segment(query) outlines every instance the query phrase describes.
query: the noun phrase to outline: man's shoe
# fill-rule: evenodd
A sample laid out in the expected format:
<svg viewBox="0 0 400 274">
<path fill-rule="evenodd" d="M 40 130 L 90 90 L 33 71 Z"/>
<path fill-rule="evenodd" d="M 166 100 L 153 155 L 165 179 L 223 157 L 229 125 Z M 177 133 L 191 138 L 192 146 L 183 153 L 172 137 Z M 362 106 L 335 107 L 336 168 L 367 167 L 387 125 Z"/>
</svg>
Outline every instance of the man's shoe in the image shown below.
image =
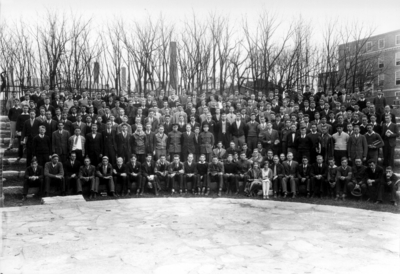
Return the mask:
<svg viewBox="0 0 400 274">
<path fill-rule="evenodd" d="M 207 191 L 205 194 L 205 196 L 208 196 L 210 191 L 208 188 Z"/>
<path fill-rule="evenodd" d="M 116 193 L 112 192 L 111 196 L 115 198 L 118 198 L 118 195 Z"/>
<path fill-rule="evenodd" d="M 27 200 L 27 196 L 26 198 L 25 194 L 21 200 L 21 202 L 23 202 Z"/>
<path fill-rule="evenodd" d="M 383 202 L 378 200 L 373 204 L 381 204 Z"/>
<path fill-rule="evenodd" d="M 92 200 L 94 195 L 92 194 L 94 193 L 90 194 L 89 199 Z"/>
<path fill-rule="evenodd" d="M 180 195 L 182 195 L 182 189 L 180 189 L 179 192 Z"/>
<path fill-rule="evenodd" d="M 345 199 L 345 196 L 342 196 L 342 200 L 344 203 Z"/>
<path fill-rule="evenodd" d="M 310 198 L 310 193 L 308 191 L 307 196 L 307 198 Z"/>
<path fill-rule="evenodd" d="M 237 191 L 236 190 L 235 195 L 239 195 L 239 191 Z"/>
<path fill-rule="evenodd" d="M 283 196 L 283 198 L 287 198 L 287 193 L 285 192 Z"/>
<path fill-rule="evenodd" d="M 195 195 L 195 191 L 196 190 L 192 189 L 192 194 Z"/>
<path fill-rule="evenodd" d="M 338 201 L 339 200 L 339 196 L 335 196 L 337 197 L 333 200 Z"/>
<path fill-rule="evenodd" d="M 294 192 L 292 198 L 293 199 L 297 198 L 296 197 L 296 194 Z"/>
<path fill-rule="evenodd" d="M 398 205 L 397 202 L 394 201 L 393 204 L 393 206 L 397 206 Z"/>
<path fill-rule="evenodd" d="M 94 193 L 93 195 L 93 199 L 96 199 L 97 197 L 97 193 Z"/>
<path fill-rule="evenodd" d="M 222 193 L 220 190 L 218 193 L 218 197 L 221 197 Z"/>
</svg>

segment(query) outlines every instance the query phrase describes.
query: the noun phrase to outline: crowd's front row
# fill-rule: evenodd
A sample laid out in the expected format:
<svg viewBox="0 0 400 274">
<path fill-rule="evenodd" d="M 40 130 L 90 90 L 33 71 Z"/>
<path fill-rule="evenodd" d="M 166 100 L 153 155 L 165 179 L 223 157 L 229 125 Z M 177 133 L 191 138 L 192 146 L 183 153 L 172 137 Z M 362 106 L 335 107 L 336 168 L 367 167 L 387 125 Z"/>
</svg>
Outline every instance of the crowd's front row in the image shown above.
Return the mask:
<svg viewBox="0 0 400 274">
<path fill-rule="evenodd" d="M 269 199 L 269 193 L 272 188 L 274 198 L 281 197 L 286 198 L 290 194 L 293 199 L 299 194 L 303 194 L 307 197 L 325 197 L 344 200 L 347 195 L 354 196 L 377 203 L 382 203 L 385 190 L 390 192 L 390 202 L 397 207 L 396 192 L 400 181 L 393 172 L 391 167 L 387 167 L 385 171 L 372 160 L 368 160 L 368 167 L 364 166 L 360 158 L 355 159 L 354 167 L 349 166 L 347 158 L 343 157 L 340 166 L 336 166 L 333 158 L 328 159 L 329 164 L 325 164 L 323 156 L 318 155 L 315 163 L 310 166 L 308 157 L 303 157 L 301 164 L 293 160 L 293 154 L 289 152 L 284 162 L 276 155 L 263 162 L 247 160 L 244 151 L 240 156 L 229 154 L 226 160 L 221 160 L 216 156 L 208 163 L 204 154 L 200 155 L 198 163 L 194 161 L 193 154 L 189 154 L 186 162 L 180 162 L 180 155 L 173 155 L 173 162 L 168 162 L 164 154 L 155 162 L 151 154 L 146 155 L 144 163 L 137 162 L 137 155 L 132 155 L 131 159 L 126 162 L 120 157 L 115 165 L 111 165 L 107 156 L 103 157 L 97 167 L 91 165 L 90 157 L 85 158 L 82 166 L 77 160 L 76 152 L 72 152 L 68 160 L 63 163 L 59 162 L 59 156 L 55 154 L 51 156 L 51 160 L 41 167 L 35 157 L 26 171 L 23 192 L 23 201 L 25 201 L 30 187 L 40 187 L 42 196 L 47 196 L 50 192 L 50 185 L 54 184 L 59 187 L 62 195 L 73 192 L 81 195 L 84 187 L 90 188 L 90 199 L 96 198 L 99 193 L 99 185 L 105 184 L 108 194 L 114 197 L 130 195 L 132 192 L 141 195 L 147 190 L 152 189 L 157 197 L 160 190 L 182 194 L 190 191 L 195 195 L 209 195 L 211 183 L 216 182 L 219 197 L 225 189 L 227 196 L 233 192 L 237 195 L 243 191 L 246 196 L 253 196 L 262 195 L 263 199 Z"/>
</svg>

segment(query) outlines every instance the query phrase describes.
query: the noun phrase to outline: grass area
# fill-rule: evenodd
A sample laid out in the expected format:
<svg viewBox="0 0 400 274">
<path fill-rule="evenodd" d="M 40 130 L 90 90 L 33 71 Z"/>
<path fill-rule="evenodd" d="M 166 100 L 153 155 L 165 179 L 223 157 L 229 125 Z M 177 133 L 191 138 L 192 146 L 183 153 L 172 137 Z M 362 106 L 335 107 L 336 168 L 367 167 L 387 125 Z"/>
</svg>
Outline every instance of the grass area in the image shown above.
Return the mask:
<svg viewBox="0 0 400 274">
<path fill-rule="evenodd" d="M 277 198 L 275 199 L 271 198 L 269 200 L 289 202 L 308 203 L 318 205 L 322 205 L 337 206 L 355 208 L 375 211 L 395 213 L 396 214 L 400 214 L 400 206 L 395 207 L 387 202 L 384 203 L 376 205 L 372 202 L 363 201 L 352 198 L 347 199 L 344 201 L 338 201 L 328 198 L 308 198 L 300 196 L 294 199 L 290 198 Z M 22 204 L 21 202 L 22 194 L 7 194 L 5 197 L 5 207 L 23 206 L 30 205 L 40 205 L 41 198 L 36 195 L 30 197 Z M 172 195 L 168 192 L 160 192 L 160 196 L 157 198 L 180 197 L 194 198 L 199 197 L 206 197 L 197 195 L 187 194 L 182 196 L 178 194 Z M 154 194 L 146 193 L 145 195 L 141 196 L 132 195 L 127 197 L 120 197 L 117 199 L 133 199 L 154 198 Z M 240 199 L 262 199 L 257 197 L 251 198 L 240 195 L 222 195 L 223 198 Z M 115 199 L 115 198 L 107 196 L 108 197 L 97 196 L 96 201 Z M 215 192 L 207 197 L 211 198 L 218 198 Z M 86 200 L 90 203 L 89 196 L 83 195 Z M 388 197 L 384 197 L 386 202 L 388 201 Z M 264 201 L 268 203 L 268 200 Z"/>
</svg>

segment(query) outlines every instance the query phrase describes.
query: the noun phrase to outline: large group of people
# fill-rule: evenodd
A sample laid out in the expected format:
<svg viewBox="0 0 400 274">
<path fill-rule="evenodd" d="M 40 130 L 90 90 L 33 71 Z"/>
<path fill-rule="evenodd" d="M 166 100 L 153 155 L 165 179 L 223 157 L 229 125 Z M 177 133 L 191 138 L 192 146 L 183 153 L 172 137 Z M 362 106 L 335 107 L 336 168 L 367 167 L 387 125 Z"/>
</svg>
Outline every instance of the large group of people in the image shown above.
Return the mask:
<svg viewBox="0 0 400 274">
<path fill-rule="evenodd" d="M 81 193 L 87 188 L 92 199 L 99 195 L 99 186 L 104 184 L 108 194 L 114 197 L 151 192 L 158 196 L 160 191 L 183 194 L 210 195 L 210 189 L 216 189 L 219 196 L 232 193 L 269 199 L 271 192 L 273 197 L 294 198 L 301 194 L 307 197 L 330 197 L 336 200 L 344 200 L 348 195 L 379 203 L 383 201 L 385 191 L 390 191 L 390 202 L 397 206 L 396 197 L 398 179 L 393 172 L 396 141 L 399 133 L 395 118 L 381 90 L 375 98 L 366 99 L 365 94 L 357 88 L 351 93 L 345 89 L 323 91 L 320 86 L 316 92 L 308 87 L 303 90 L 279 90 L 239 93 L 239 91 L 218 93 L 214 90 L 202 93 L 181 91 L 179 95 L 173 90 L 166 92 L 162 90 L 140 93 L 133 92 L 120 97 L 115 89 L 96 92 L 74 90 L 70 92 L 46 87 L 27 89 L 21 98 L 14 91 L 6 103 L 11 127 L 10 149 L 18 143 L 18 161 L 25 156 L 27 165 L 23 193 L 26 200 L 29 187 L 40 186 L 42 195 L 49 195 L 51 184 L 56 185 L 62 194 Z"/>
</svg>

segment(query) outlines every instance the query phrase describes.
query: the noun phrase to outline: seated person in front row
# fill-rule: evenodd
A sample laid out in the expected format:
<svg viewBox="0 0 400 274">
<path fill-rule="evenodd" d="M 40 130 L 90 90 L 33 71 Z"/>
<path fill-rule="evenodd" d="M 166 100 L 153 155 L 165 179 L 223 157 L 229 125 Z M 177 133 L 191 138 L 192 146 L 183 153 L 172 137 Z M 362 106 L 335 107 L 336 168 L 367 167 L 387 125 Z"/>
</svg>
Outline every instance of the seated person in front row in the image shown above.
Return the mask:
<svg viewBox="0 0 400 274">
<path fill-rule="evenodd" d="M 185 188 L 185 193 L 187 193 L 188 185 L 186 184 L 190 181 L 192 184 L 192 194 L 195 194 L 195 188 L 197 184 L 197 164 L 193 161 L 194 157 L 194 155 L 190 153 L 187 158 L 187 162 L 186 160 L 183 165 L 184 165 L 183 184 Z"/>
<path fill-rule="evenodd" d="M 142 165 L 142 170 L 141 168 L 142 174 L 142 188 L 140 194 L 141 195 L 143 195 L 146 186 L 148 188 L 153 188 L 155 196 L 159 196 L 158 192 L 159 188 L 158 182 L 155 171 L 155 163 L 152 159 L 152 155 L 150 153 L 146 155 L 145 161 Z"/>
<path fill-rule="evenodd" d="M 205 161 L 206 157 L 205 154 L 201 154 L 199 160 L 199 161 L 197 164 L 197 170 L 198 174 L 197 183 L 197 194 L 200 195 L 205 195 L 205 191 L 207 184 L 208 186 L 207 180 L 208 182 L 208 174 L 207 176 L 208 168 L 208 162 Z"/>
<path fill-rule="evenodd" d="M 136 155 L 134 153 L 131 157 L 130 162 L 126 164 L 128 176 L 128 182 L 127 195 L 130 195 L 132 184 L 134 181 L 136 184 L 136 195 L 139 195 L 140 191 L 142 187 L 142 182 L 141 167 L 141 163 L 137 161 Z"/>
<path fill-rule="evenodd" d="M 278 197 L 278 193 L 281 191 L 282 187 L 282 179 L 284 176 L 284 168 L 282 164 L 280 162 L 278 155 L 275 155 L 273 158 L 273 163 L 268 167 L 271 169 L 272 175 L 271 181 L 273 190 L 274 198 L 276 198 Z M 267 161 L 265 164 L 268 163 Z"/>
<path fill-rule="evenodd" d="M 107 189 L 110 195 L 114 197 L 118 197 L 115 193 L 115 187 L 112 175 L 113 168 L 112 167 L 107 156 L 103 156 L 102 159 L 102 163 L 98 164 L 96 174 L 96 184 L 95 188 L 96 192 L 98 192 L 98 188 L 100 184 L 105 183 L 107 187 Z"/>
<path fill-rule="evenodd" d="M 76 186 L 76 184 L 78 177 L 81 164 L 77 159 L 76 152 L 71 152 L 69 158 L 63 165 L 65 176 L 65 182 L 67 193 L 70 189 L 72 185 Z M 74 184 L 71 183 L 73 182 Z"/>
<path fill-rule="evenodd" d="M 220 197 L 222 193 L 223 183 L 224 166 L 223 163 L 218 161 L 218 157 L 217 156 L 213 156 L 212 161 L 208 166 L 208 178 L 206 187 L 207 189 L 206 196 L 209 195 L 210 189 L 210 188 L 209 184 L 213 181 L 217 181 L 218 183 L 218 196 Z"/>
<path fill-rule="evenodd" d="M 232 189 L 234 188 L 238 189 L 237 179 L 236 177 L 237 171 L 237 167 L 236 163 L 233 162 L 233 155 L 229 154 L 225 162 L 224 163 L 224 170 L 225 172 L 223 176 L 225 184 L 226 184 L 226 194 L 228 195 L 232 193 Z"/>
<path fill-rule="evenodd" d="M 395 206 L 397 206 L 396 197 L 396 193 L 399 187 L 400 180 L 398 178 L 393 172 L 391 167 L 389 166 L 388 166 L 385 173 L 383 178 L 379 186 L 378 193 L 377 203 L 382 203 L 383 199 L 383 194 L 386 189 L 390 192 L 390 202 Z"/>
<path fill-rule="evenodd" d="M 169 166 L 169 184 L 171 187 L 171 194 L 175 194 L 175 189 L 179 189 L 179 193 L 182 194 L 183 181 L 183 177 L 184 169 L 183 165 L 180 161 L 180 159 L 179 155 L 175 154 L 173 157 L 173 161 Z"/>
<path fill-rule="evenodd" d="M 129 194 L 127 190 L 128 189 L 128 185 L 127 170 L 126 166 L 123 162 L 123 158 L 122 157 L 118 157 L 117 159 L 117 163 L 113 166 L 113 180 L 116 188 L 119 184 L 121 185 L 120 190 L 120 194 L 115 194 L 118 196 L 125 196 Z"/>
<path fill-rule="evenodd" d="M 27 198 L 29 187 L 33 187 L 34 186 L 39 187 L 40 192 L 38 193 L 42 194 L 43 180 L 43 167 L 39 166 L 38 163 L 37 159 L 34 157 L 31 162 L 31 165 L 26 169 L 24 177 L 23 195 L 22 202 L 24 202 Z"/>
<path fill-rule="evenodd" d="M 56 153 L 51 156 L 51 161 L 46 163 L 45 165 L 44 172 L 44 176 L 45 188 L 43 197 L 46 197 L 50 191 L 50 184 L 52 183 L 56 183 L 59 187 L 61 190 L 61 194 L 65 196 L 65 186 L 64 175 L 64 171 L 62 163 L 59 162 L 59 157 Z"/>
<path fill-rule="evenodd" d="M 84 165 L 80 167 L 79 172 L 78 178 L 76 182 L 77 193 L 82 195 L 82 188 L 83 184 L 88 184 L 90 189 L 90 199 L 96 198 L 97 189 L 96 186 L 96 182 L 95 178 L 96 170 L 95 166 L 91 165 L 90 158 L 88 157 L 84 159 Z"/>
</svg>

